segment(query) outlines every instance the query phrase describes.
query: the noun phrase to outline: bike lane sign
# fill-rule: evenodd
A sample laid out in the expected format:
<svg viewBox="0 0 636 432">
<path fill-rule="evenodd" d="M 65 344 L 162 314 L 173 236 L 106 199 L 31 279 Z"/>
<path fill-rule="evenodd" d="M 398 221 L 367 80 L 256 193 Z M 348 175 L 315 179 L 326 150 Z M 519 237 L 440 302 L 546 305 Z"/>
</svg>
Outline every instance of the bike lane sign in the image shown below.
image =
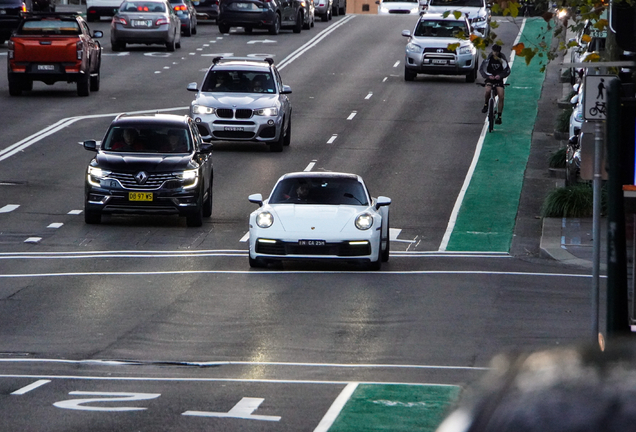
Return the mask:
<svg viewBox="0 0 636 432">
<path fill-rule="evenodd" d="M 616 75 L 586 75 L 584 85 L 585 86 L 583 111 L 584 119 L 588 121 L 606 120 L 607 89 L 611 80 L 617 78 Z"/>
</svg>

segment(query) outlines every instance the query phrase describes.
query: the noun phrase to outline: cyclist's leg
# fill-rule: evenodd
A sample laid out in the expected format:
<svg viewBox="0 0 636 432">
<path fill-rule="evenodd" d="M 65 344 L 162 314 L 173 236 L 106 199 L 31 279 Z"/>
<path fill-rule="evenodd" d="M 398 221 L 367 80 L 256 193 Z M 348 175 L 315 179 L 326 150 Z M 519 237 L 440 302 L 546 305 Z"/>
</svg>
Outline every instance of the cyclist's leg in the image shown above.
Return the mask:
<svg viewBox="0 0 636 432">
<path fill-rule="evenodd" d="M 496 87 L 498 98 L 498 104 L 496 124 L 501 124 L 502 120 L 501 119 L 502 114 L 504 105 L 504 87 L 502 86 L 498 86 Z"/>
<path fill-rule="evenodd" d="M 484 105 L 482 109 L 482 113 L 486 113 L 487 111 L 488 104 L 490 97 L 490 90 L 491 88 L 489 83 L 486 83 L 485 88 L 485 94 Z"/>
</svg>

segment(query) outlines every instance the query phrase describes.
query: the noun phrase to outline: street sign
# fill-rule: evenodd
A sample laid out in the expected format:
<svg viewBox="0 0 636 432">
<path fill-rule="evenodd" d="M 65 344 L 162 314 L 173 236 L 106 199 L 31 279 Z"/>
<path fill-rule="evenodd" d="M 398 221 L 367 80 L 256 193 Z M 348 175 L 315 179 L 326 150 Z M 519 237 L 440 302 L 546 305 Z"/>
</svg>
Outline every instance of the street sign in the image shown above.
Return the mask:
<svg viewBox="0 0 636 432">
<path fill-rule="evenodd" d="M 584 95 L 584 102 L 583 111 L 584 119 L 588 121 L 601 121 L 606 119 L 607 90 L 609 87 L 609 82 L 618 77 L 615 75 L 586 75 L 584 83 L 585 88 Z"/>
</svg>

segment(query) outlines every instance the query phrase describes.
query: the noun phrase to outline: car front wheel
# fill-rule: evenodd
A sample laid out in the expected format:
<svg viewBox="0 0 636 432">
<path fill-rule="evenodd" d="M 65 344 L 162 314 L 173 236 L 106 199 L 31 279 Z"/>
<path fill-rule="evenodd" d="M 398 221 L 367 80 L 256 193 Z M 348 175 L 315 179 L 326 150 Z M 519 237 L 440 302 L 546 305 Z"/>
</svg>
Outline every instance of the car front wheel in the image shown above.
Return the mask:
<svg viewBox="0 0 636 432">
<path fill-rule="evenodd" d="M 266 268 L 267 264 L 263 259 L 259 258 L 253 258 L 250 256 L 248 256 L 250 268 Z"/>
<path fill-rule="evenodd" d="M 412 71 L 405 67 L 404 73 L 404 77 L 405 81 L 413 81 L 417 75 L 417 73 Z"/>
</svg>

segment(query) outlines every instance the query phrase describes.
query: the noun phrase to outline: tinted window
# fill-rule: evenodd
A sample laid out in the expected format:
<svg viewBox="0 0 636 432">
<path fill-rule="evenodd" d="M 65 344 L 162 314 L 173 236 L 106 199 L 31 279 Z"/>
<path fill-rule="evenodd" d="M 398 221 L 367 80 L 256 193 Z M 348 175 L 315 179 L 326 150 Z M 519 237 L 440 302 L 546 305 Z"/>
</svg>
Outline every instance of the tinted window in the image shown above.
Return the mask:
<svg viewBox="0 0 636 432">
<path fill-rule="evenodd" d="M 144 124 L 131 126 L 115 126 L 110 128 L 105 139 L 101 147 L 104 150 L 118 152 L 164 153 L 185 153 L 190 152 L 193 148 L 193 144 L 188 129 L 177 127 L 173 127 L 153 125 L 145 125 Z"/>
<path fill-rule="evenodd" d="M 165 6 L 163 3 L 147 2 L 126 2 L 121 5 L 120 10 L 122 12 L 166 12 Z"/>
<path fill-rule="evenodd" d="M 269 204 L 323 204 L 338 205 L 342 204 L 349 205 L 369 205 L 362 184 L 355 179 L 347 178 L 302 177 L 300 178 L 289 178 L 278 183 L 269 200 Z"/>
<path fill-rule="evenodd" d="M 219 92 L 272 93 L 276 92 L 271 73 L 267 72 L 253 71 L 220 71 L 212 70 L 207 76 L 202 88 L 202 92 Z"/>
<path fill-rule="evenodd" d="M 22 1 L 20 0 L 0 0 L 0 5 L 4 6 L 9 5 L 13 6 L 22 4 Z"/>
<path fill-rule="evenodd" d="M 24 35 L 35 34 L 49 34 L 72 35 L 77 35 L 81 33 L 80 25 L 76 21 L 50 20 L 32 20 L 23 22 L 22 27 L 18 30 L 18 34 Z"/>
<path fill-rule="evenodd" d="M 430 3 L 431 6 L 439 6 L 460 7 L 483 7 L 483 0 L 431 0 Z"/>
<path fill-rule="evenodd" d="M 462 32 L 466 35 L 468 32 L 465 22 L 461 21 L 437 20 L 425 20 L 419 22 L 413 36 L 436 37 L 452 37 L 457 35 Z"/>
</svg>

